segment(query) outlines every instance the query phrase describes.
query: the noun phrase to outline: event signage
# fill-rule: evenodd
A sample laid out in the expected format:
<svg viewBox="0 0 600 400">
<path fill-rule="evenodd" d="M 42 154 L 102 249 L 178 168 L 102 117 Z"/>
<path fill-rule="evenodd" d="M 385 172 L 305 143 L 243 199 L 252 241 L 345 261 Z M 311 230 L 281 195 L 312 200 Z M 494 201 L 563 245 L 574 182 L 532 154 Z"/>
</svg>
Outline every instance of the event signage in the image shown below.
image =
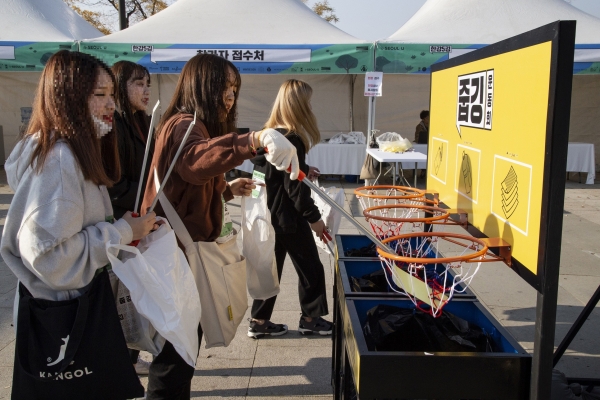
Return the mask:
<svg viewBox="0 0 600 400">
<path fill-rule="evenodd" d="M 364 96 L 373 97 L 378 97 L 382 96 L 383 72 L 367 72 L 365 75 L 365 85 Z"/>
<path fill-rule="evenodd" d="M 482 129 L 492 130 L 492 116 L 494 73 L 493 69 L 484 71 L 458 76 L 456 125 L 459 135 L 461 134 L 460 126 L 465 126 Z"/>
<path fill-rule="evenodd" d="M 80 45 L 80 51 L 93 55 L 110 65 L 122 60 L 132 61 L 145 66 L 152 73 L 179 73 L 187 61 L 197 54 L 214 54 L 232 61 L 242 74 L 362 74 L 373 70 L 373 44 L 293 45 L 211 45 L 204 44 L 188 45 L 141 43 L 104 43 L 82 41 Z"/>
<path fill-rule="evenodd" d="M 386 73 L 407 74 L 430 74 L 432 64 L 444 61 L 487 46 L 483 44 L 427 44 L 388 42 L 378 42 L 376 46 L 375 63 L 375 70 Z M 575 45 L 575 54 L 573 68 L 573 74 L 600 74 L 600 43 L 596 44 L 583 44 Z M 529 68 L 529 65 L 521 65 L 521 68 Z"/>
</svg>

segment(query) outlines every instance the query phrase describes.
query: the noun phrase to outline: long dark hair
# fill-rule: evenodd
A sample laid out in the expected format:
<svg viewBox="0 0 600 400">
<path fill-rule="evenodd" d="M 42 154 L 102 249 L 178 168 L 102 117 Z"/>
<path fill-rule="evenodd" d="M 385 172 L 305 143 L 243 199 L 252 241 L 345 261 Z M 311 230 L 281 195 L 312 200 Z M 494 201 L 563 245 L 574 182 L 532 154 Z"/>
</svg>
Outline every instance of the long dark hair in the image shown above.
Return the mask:
<svg viewBox="0 0 600 400">
<path fill-rule="evenodd" d="M 131 104 L 128 97 L 127 82 L 132 78 L 135 80 L 148 78 L 149 83 L 151 81 L 150 74 L 146 67 L 129 61 L 119 61 L 112 66 L 112 70 L 115 77 L 116 84 L 115 89 L 115 102 L 117 110 L 119 110 L 121 114 L 129 123 L 134 124 L 146 135 L 149 125 L 146 118 L 139 118 L 138 114 L 146 114 L 142 111 L 134 112 L 131 107 Z"/>
<path fill-rule="evenodd" d="M 127 83 L 131 78 L 135 80 L 148 78 L 150 83 L 150 74 L 146 67 L 129 61 L 119 61 L 112 66 L 112 70 L 114 74 L 116 82 L 115 91 L 115 98 L 116 110 L 126 123 L 130 125 L 135 133 L 141 132 L 144 137 L 148 134 L 149 124 L 148 117 L 144 111 L 133 111 L 131 105 L 128 95 Z M 123 159 L 128 160 L 130 172 L 134 170 L 135 163 L 134 154 L 134 149 L 128 146 L 119 149 L 124 152 Z M 124 135 L 126 132 L 116 132 L 117 135 Z"/>
<path fill-rule="evenodd" d="M 235 125 L 237 114 L 237 102 L 241 80 L 238 70 L 232 63 L 221 57 L 210 54 L 198 54 L 189 60 L 182 69 L 173 97 L 161 120 L 157 130 L 160 133 L 165 122 L 178 113 L 197 114 L 197 118 L 203 122 L 212 138 L 220 136 L 227 133 L 236 131 Z M 221 121 L 221 117 L 226 108 L 223 98 L 223 92 L 227 89 L 228 67 L 235 73 L 236 79 L 235 85 L 238 89 L 235 93 L 235 103 L 228 113 L 225 122 Z"/>
<path fill-rule="evenodd" d="M 97 184 L 109 187 L 120 179 L 120 168 L 116 136 L 113 130 L 98 140 L 88 103 L 89 98 L 92 94 L 101 68 L 109 75 L 114 83 L 115 79 L 109 67 L 99 60 L 87 54 L 62 50 L 50 57 L 42 73 L 35 97 L 31 119 L 25 136 L 33 135 L 39 132 L 39 141 L 33 152 L 30 164 L 39 173 L 43 168 L 46 158 L 58 140 L 63 139 L 68 143 L 82 171 L 84 178 Z"/>
</svg>

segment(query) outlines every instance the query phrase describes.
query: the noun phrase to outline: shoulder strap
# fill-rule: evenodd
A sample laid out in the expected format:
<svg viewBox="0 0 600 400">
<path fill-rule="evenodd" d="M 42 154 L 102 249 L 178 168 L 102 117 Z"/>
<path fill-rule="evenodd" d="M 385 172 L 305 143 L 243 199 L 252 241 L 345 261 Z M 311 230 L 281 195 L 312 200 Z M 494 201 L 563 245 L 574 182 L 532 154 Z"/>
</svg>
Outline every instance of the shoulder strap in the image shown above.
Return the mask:
<svg viewBox="0 0 600 400">
<path fill-rule="evenodd" d="M 171 204 L 163 192 L 161 192 L 159 196 L 159 200 L 167 218 L 177 236 L 186 249 L 194 243 L 190 235 L 183 222 L 176 211 Z M 159 181 L 156 169 L 154 169 L 154 177 L 155 187 L 157 191 L 160 186 L 160 181 Z"/>
</svg>

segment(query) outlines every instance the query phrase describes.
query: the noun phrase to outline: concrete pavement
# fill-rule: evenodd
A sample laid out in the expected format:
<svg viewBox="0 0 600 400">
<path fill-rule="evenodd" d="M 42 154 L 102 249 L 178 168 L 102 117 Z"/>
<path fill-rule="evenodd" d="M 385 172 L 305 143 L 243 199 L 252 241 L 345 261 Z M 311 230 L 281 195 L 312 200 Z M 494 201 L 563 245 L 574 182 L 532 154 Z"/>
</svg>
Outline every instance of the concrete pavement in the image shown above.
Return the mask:
<svg viewBox="0 0 600 400">
<path fill-rule="evenodd" d="M 303 337 L 297 331 L 300 312 L 297 287 L 298 278 L 288 258 L 284 268 L 281 289 L 272 319 L 275 323 L 286 323 L 290 330 L 287 335 L 275 338 L 251 339 L 246 336 L 248 322 L 243 322 L 234 341 L 228 348 L 201 349 L 192 388 L 192 398 L 307 399 L 333 398 L 330 383 L 331 339 L 327 337 Z M 557 345 L 600 283 L 600 185 L 585 185 L 568 181 L 566 190 L 556 340 Z M 480 300 L 528 351 L 532 350 L 534 329 L 536 292 L 507 267 L 499 264 L 485 264 L 471 286 Z M 600 313 L 597 307 L 557 367 L 569 376 L 600 378 Z M 3 261 L 0 265 L 0 399 L 9 398 L 14 354 L 14 329 L 12 325 L 12 310 L 16 280 Z M 351 192 L 358 184 L 347 184 L 342 180 L 320 180 L 323 186 L 343 186 L 346 193 L 346 208 L 364 222 L 356 199 Z M 331 320 L 332 309 L 333 259 L 323 252 L 319 252 L 325 268 Z M 3 184 L 0 188 L 0 224 L 4 224 L 4 216 L 12 198 L 11 190 Z M 346 221 L 342 221 L 340 233 L 357 233 L 356 228 Z M 232 218 L 239 221 L 239 208 L 231 206 Z"/>
</svg>

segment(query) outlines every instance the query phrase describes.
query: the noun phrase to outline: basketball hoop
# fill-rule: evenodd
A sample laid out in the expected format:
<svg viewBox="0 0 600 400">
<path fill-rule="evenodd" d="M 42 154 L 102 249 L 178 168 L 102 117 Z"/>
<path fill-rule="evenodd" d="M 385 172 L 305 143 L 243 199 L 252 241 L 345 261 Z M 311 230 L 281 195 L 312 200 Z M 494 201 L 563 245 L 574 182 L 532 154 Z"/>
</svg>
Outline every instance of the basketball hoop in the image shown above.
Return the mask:
<svg viewBox="0 0 600 400">
<path fill-rule="evenodd" d="M 435 317 L 439 317 L 443 308 L 452 298 L 455 293 L 463 293 L 467 289 L 486 257 L 488 248 L 484 242 L 476 238 L 470 236 L 446 232 L 414 232 L 383 239 L 383 243 L 388 244 L 395 250 L 395 254 L 390 254 L 383 249 L 377 248 L 385 272 L 391 276 L 394 284 L 401 289 L 408 296 L 418 309 Z M 446 254 L 455 254 L 449 256 L 437 257 L 442 251 Z M 394 285 L 390 284 L 391 288 L 395 290 Z"/>
<path fill-rule="evenodd" d="M 385 185 L 378 185 L 374 186 L 366 186 L 355 189 L 354 193 L 358 199 L 363 211 L 368 208 L 383 205 L 403 204 L 410 203 L 415 200 L 424 198 L 425 194 L 425 191 L 410 187 Z"/>
<path fill-rule="evenodd" d="M 406 234 L 407 233 L 423 226 L 429 225 L 429 230 L 433 224 L 450 224 L 454 222 L 450 219 L 449 211 L 436 206 L 436 202 L 422 198 L 414 198 L 411 203 L 388 205 L 381 205 L 368 208 L 363 211 L 363 215 L 377 237 L 384 238 L 401 235 L 403 227 Z"/>
</svg>

